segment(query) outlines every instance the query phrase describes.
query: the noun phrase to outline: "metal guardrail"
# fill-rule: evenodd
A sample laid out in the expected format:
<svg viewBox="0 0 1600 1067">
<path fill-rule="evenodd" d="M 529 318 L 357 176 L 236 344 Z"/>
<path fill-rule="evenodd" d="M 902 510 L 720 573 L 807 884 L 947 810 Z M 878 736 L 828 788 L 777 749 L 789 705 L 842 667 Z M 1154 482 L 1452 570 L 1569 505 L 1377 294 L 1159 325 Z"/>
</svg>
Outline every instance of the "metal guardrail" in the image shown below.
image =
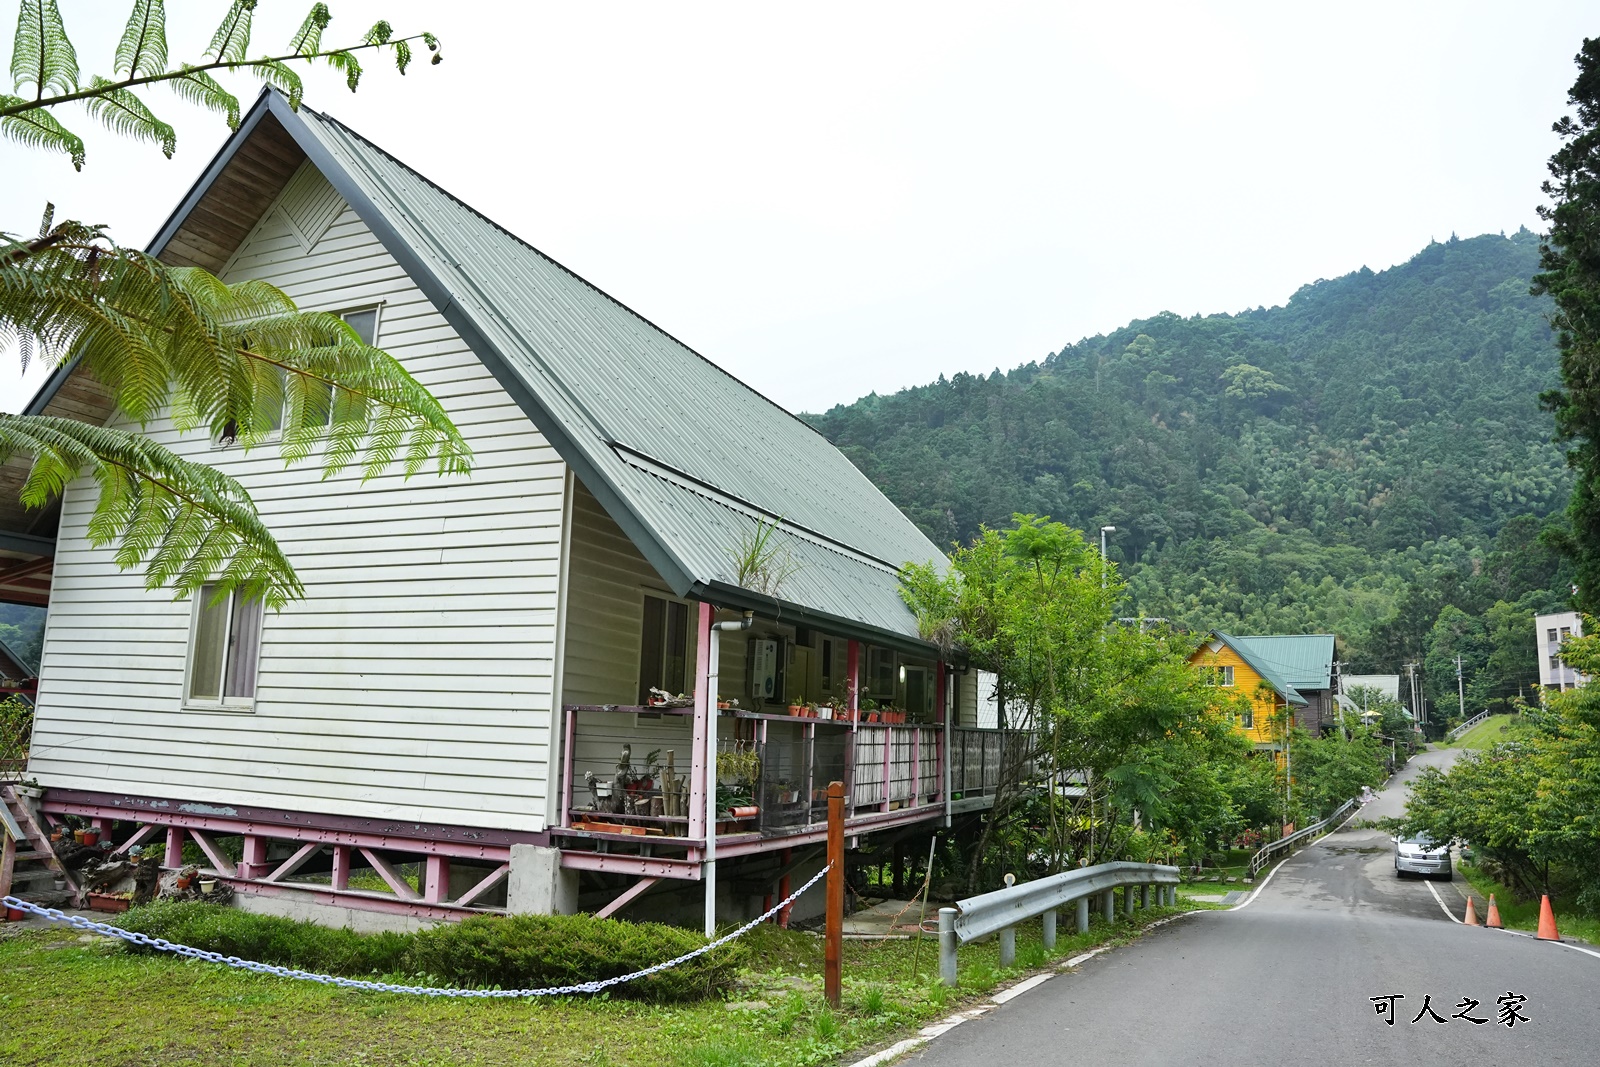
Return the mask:
<svg viewBox="0 0 1600 1067">
<path fill-rule="evenodd" d="M 1000 936 L 1000 966 L 1011 966 L 1015 956 L 1015 925 L 1040 915 L 1044 920 L 1044 942 L 1046 949 L 1054 948 L 1057 910 L 1076 901 L 1078 932 L 1088 931 L 1090 899 L 1099 896 L 1107 921 L 1114 917 L 1114 890 L 1124 888 L 1124 914 L 1131 914 L 1135 906 L 1133 886 L 1141 887 L 1142 906 L 1150 906 L 1150 887 L 1158 887 L 1158 905 L 1175 903 L 1180 870 L 1173 866 L 1118 861 L 1064 872 L 961 900 L 953 907 L 939 909 L 940 979 L 947 986 L 956 986 L 956 945 L 997 932 Z"/>
<path fill-rule="evenodd" d="M 1485 710 L 1448 731 L 1446 736 L 1448 740 L 1454 740 L 1489 717 L 1489 711 Z"/>
<path fill-rule="evenodd" d="M 1298 844 L 1318 835 L 1331 825 L 1341 820 L 1359 805 L 1359 800 L 1352 798 L 1340 806 L 1336 811 L 1326 818 L 1292 833 L 1263 847 L 1252 856 L 1249 865 L 1249 871 L 1252 878 L 1269 863 L 1277 852 L 1292 851 Z"/>
</svg>

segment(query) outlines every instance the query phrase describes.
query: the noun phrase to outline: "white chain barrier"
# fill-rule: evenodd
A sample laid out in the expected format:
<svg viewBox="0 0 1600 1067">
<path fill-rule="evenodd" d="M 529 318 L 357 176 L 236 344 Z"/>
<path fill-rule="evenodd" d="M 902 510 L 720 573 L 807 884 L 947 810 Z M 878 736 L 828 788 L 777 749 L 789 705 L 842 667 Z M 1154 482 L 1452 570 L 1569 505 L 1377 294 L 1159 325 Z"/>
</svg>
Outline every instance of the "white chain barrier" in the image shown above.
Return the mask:
<svg viewBox="0 0 1600 1067">
<path fill-rule="evenodd" d="M 444 988 L 385 983 L 310 972 L 242 959 L 171 942 L 39 905 L 11 896 L 4 897 L 1 903 L 8 908 L 38 915 L 50 921 L 164 952 L 258 973 L 363 991 L 455 998 L 525 998 L 597 993 L 614 986 L 668 970 L 731 942 L 790 905 L 827 874 L 831 863 L 778 904 L 725 936 L 673 959 L 626 975 L 563 986 L 535 989 L 497 990 Z"/>
</svg>

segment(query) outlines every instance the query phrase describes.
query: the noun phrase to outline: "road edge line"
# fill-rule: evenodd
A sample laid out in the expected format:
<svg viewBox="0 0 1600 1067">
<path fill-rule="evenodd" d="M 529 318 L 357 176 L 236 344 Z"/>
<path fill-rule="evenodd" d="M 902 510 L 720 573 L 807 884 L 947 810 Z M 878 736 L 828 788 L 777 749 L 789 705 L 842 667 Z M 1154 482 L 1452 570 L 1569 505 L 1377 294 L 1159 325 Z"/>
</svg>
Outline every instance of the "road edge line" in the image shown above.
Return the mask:
<svg viewBox="0 0 1600 1067">
<path fill-rule="evenodd" d="M 1253 902 L 1265 889 L 1276 874 L 1285 864 L 1290 857 L 1286 856 L 1283 860 L 1273 867 L 1266 878 L 1253 891 L 1245 900 L 1226 910 L 1230 912 L 1236 912 L 1243 909 Z M 1364 805 L 1357 807 L 1339 826 L 1331 830 L 1306 847 L 1314 847 L 1321 844 L 1330 836 L 1343 830 L 1361 811 Z"/>
</svg>

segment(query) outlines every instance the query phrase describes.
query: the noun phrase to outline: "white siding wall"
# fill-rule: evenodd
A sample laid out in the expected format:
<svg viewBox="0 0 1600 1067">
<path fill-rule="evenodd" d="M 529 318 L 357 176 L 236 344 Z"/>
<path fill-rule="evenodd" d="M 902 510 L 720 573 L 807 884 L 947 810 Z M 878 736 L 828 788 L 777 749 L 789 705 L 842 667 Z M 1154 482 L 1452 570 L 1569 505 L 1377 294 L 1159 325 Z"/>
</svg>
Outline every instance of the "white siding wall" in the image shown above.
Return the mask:
<svg viewBox="0 0 1600 1067">
<path fill-rule="evenodd" d="M 556 592 L 565 469 L 560 458 L 348 207 L 308 254 L 277 211 L 269 212 L 226 269 L 227 279 L 259 278 L 281 286 L 306 309 L 336 311 L 382 301 L 379 342 L 439 397 L 474 449 L 477 467 L 469 478 L 389 474 L 362 486 L 358 470 L 323 483 L 316 461 L 285 469 L 274 447 L 213 449 L 202 433 L 180 436 L 167 425 L 151 427 L 151 436 L 182 454 L 213 463 L 245 484 L 304 581 L 306 598 L 265 619 L 254 713 L 185 710 L 181 707 L 192 605 L 144 590 L 141 572 L 119 572 L 108 551 L 90 549 L 82 536 L 93 502 L 90 485 L 76 483 L 65 495 L 31 770 L 47 785 L 199 801 L 530 830 L 543 828 L 547 788 Z"/>
</svg>

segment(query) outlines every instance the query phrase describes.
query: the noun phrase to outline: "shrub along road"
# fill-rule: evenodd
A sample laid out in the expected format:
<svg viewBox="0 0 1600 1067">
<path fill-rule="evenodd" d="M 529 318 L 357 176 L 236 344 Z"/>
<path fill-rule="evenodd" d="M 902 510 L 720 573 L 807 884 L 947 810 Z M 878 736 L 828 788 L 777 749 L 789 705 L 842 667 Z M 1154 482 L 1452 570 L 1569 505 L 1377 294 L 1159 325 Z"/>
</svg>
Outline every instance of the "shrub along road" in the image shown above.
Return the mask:
<svg viewBox="0 0 1600 1067">
<path fill-rule="evenodd" d="M 957 1027 L 905 1062 L 923 1067 L 984 1062 L 1143 1064 L 1333 1064 L 1430 1062 L 1550 1065 L 1595 1063 L 1593 1038 L 1600 1020 L 1600 958 L 1560 946 L 1452 923 L 1422 881 L 1395 879 L 1390 838 L 1377 830 L 1347 828 L 1286 861 L 1245 908 L 1193 915 L 1083 965 L 1078 972 L 1044 984 L 981 1018 Z M 1399 814 L 1412 765 L 1362 813 L 1364 818 Z M 1500 1023 L 1507 993 L 1527 998 L 1514 1004 L 1526 1022 Z M 1398 994 L 1390 1026 L 1370 998 Z M 1418 757 L 1442 765 L 1456 757 L 1448 750 Z M 1420 1014 L 1426 997 L 1443 1024 Z M 1463 997 L 1480 1002 L 1463 1011 Z M 1487 1022 L 1453 1018 L 1458 1012 Z M 1440 892 L 1453 905 L 1459 895 Z"/>
</svg>

